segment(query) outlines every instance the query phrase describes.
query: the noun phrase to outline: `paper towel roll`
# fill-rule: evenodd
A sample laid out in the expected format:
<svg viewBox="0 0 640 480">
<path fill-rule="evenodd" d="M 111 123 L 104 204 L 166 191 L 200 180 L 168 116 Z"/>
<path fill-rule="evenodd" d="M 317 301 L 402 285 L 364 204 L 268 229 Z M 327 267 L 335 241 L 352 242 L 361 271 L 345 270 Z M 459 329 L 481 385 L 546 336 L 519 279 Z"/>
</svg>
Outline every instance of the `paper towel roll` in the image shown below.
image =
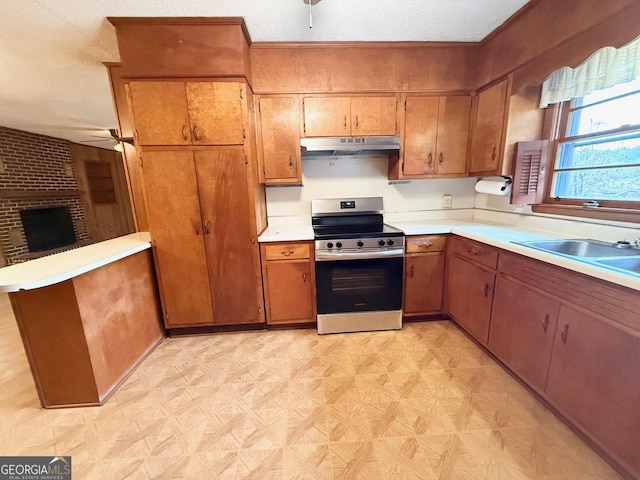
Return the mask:
<svg viewBox="0 0 640 480">
<path fill-rule="evenodd" d="M 506 195 L 508 191 L 508 186 L 506 180 L 481 180 L 476 183 L 475 188 L 476 192 L 489 194 L 494 195 Z"/>
</svg>

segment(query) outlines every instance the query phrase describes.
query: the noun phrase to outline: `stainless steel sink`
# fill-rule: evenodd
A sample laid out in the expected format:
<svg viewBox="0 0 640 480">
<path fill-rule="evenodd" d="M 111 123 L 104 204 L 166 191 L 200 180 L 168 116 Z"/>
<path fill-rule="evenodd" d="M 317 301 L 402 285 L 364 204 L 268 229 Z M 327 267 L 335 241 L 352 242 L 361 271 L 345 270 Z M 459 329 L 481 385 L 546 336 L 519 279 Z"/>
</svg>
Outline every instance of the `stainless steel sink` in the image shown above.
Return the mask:
<svg viewBox="0 0 640 480">
<path fill-rule="evenodd" d="M 615 244 L 589 239 L 569 239 L 565 240 L 551 240 L 516 242 L 514 243 L 547 252 L 553 254 L 570 258 L 594 266 L 604 268 L 621 273 L 635 276 L 640 275 L 640 248 L 627 243 Z"/>
<path fill-rule="evenodd" d="M 640 257 L 640 249 L 634 248 L 619 248 L 610 243 L 587 239 L 572 239 L 570 240 L 558 240 L 538 241 L 514 242 L 522 245 L 549 252 L 574 257 L 619 257 L 636 256 Z"/>
<path fill-rule="evenodd" d="M 640 257 L 632 258 L 626 257 L 628 258 L 620 258 L 602 259 L 596 260 L 596 263 L 609 267 L 637 274 L 640 274 Z"/>
</svg>

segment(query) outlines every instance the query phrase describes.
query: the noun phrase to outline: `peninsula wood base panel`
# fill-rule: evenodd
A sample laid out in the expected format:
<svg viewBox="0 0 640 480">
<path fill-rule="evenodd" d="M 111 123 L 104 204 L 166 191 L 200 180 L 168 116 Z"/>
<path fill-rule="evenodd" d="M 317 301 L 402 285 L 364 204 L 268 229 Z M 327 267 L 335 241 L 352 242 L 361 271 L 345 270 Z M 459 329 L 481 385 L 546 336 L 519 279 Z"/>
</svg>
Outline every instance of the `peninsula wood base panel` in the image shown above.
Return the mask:
<svg viewBox="0 0 640 480">
<path fill-rule="evenodd" d="M 37 289 L 20 291 L 9 294 L 41 403 L 44 408 L 101 405 L 163 338 L 158 300 L 155 288 L 150 251 L 143 251 L 66 281 Z"/>
</svg>

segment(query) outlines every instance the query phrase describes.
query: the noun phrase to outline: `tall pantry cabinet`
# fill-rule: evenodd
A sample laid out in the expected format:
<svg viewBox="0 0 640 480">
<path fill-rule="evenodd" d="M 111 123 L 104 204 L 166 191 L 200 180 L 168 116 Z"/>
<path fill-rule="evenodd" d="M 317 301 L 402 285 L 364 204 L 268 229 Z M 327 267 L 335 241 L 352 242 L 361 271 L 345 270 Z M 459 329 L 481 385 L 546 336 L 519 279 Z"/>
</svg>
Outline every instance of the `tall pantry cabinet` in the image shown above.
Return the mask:
<svg viewBox="0 0 640 480">
<path fill-rule="evenodd" d="M 259 186 L 255 163 L 256 147 L 249 132 L 253 131 L 252 115 L 253 101 L 251 92 L 246 82 L 227 81 L 176 82 L 163 81 L 131 81 L 129 89 L 147 199 L 149 224 L 167 328 L 264 323 L 262 284 L 257 236 L 264 227 L 264 189 Z"/>
</svg>

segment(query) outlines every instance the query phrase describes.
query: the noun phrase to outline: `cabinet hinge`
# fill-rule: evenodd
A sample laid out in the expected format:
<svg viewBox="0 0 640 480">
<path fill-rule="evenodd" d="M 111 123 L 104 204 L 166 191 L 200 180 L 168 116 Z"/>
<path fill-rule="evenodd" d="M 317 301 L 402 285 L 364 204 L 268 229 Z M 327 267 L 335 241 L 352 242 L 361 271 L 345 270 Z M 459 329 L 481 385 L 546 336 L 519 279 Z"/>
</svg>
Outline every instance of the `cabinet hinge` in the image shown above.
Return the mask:
<svg viewBox="0 0 640 480">
<path fill-rule="evenodd" d="M 246 129 L 243 129 L 242 132 L 243 139 L 246 139 Z"/>
<path fill-rule="evenodd" d="M 244 97 L 243 89 L 241 87 L 240 92 L 240 99 L 243 99 Z"/>
<path fill-rule="evenodd" d="M 244 157 L 244 161 L 245 165 L 248 165 L 248 157 L 245 153 Z"/>
<path fill-rule="evenodd" d="M 260 114 L 261 112 L 261 103 L 259 99 L 257 103 L 258 105 L 258 110 Z"/>
<path fill-rule="evenodd" d="M 164 317 L 166 318 L 164 319 L 168 321 L 169 320 L 169 316 L 168 313 L 165 313 Z"/>
<path fill-rule="evenodd" d="M 402 161 L 401 165 L 401 169 L 403 175 L 404 173 L 404 161 Z"/>
<path fill-rule="evenodd" d="M 266 168 L 263 164 L 262 168 L 263 170 L 263 174 L 266 178 Z"/>
<path fill-rule="evenodd" d="M 141 169 L 143 166 L 143 159 L 141 155 L 139 158 L 140 164 Z"/>
</svg>

